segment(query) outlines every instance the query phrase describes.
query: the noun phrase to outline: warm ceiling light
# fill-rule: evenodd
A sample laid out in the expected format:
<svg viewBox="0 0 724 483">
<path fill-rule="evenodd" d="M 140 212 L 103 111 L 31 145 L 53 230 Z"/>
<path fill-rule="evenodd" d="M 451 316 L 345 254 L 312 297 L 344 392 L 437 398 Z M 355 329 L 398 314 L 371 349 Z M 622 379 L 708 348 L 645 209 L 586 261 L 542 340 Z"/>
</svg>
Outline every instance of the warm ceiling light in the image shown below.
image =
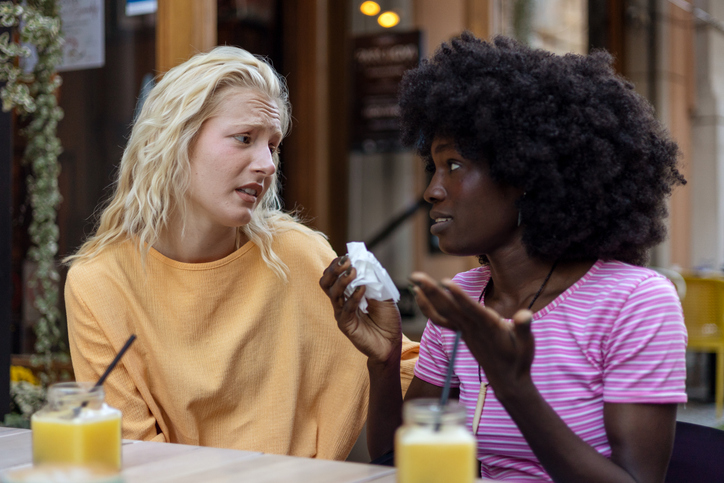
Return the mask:
<svg viewBox="0 0 724 483">
<path fill-rule="evenodd" d="M 368 16 L 375 16 L 380 12 L 380 8 L 379 4 L 373 1 L 364 1 L 360 6 L 360 11 L 364 14 Z"/>
<path fill-rule="evenodd" d="M 390 11 L 386 11 L 380 15 L 377 20 L 382 27 L 387 28 L 393 27 L 399 23 L 400 19 L 399 15 L 394 12 Z"/>
</svg>

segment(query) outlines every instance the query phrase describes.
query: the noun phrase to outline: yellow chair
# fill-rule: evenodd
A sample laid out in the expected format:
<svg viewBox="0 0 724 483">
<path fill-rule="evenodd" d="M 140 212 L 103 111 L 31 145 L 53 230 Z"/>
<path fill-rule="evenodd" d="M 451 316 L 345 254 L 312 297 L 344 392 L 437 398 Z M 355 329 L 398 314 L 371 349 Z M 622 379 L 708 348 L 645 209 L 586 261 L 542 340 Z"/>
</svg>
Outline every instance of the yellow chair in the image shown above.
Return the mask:
<svg viewBox="0 0 724 483">
<path fill-rule="evenodd" d="M 685 275 L 686 289 L 686 296 L 682 301 L 683 312 L 688 334 L 688 350 L 699 352 L 716 352 L 716 386 L 715 393 L 716 417 L 721 419 L 724 402 L 724 279 L 691 277 Z"/>
</svg>

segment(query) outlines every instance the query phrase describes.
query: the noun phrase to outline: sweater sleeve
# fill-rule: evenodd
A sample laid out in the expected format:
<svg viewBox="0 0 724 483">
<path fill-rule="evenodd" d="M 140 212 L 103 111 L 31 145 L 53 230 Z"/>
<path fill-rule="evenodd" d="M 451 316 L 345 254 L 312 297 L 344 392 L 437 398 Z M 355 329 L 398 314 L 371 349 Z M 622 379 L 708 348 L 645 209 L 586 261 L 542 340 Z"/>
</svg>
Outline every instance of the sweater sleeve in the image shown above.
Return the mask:
<svg viewBox="0 0 724 483">
<path fill-rule="evenodd" d="M 71 358 L 76 380 L 81 381 L 96 382 L 121 348 L 113 346 L 90 308 L 85 302 L 82 295 L 83 290 L 82 281 L 77 279 L 78 273 L 71 268 L 65 287 L 65 297 Z M 123 438 L 130 439 L 165 442 L 165 437 L 157 428 L 157 423 L 130 376 L 122 359 L 104 383 L 106 402 L 110 405 L 121 410 L 122 416 Z"/>
<path fill-rule="evenodd" d="M 400 370 L 402 394 L 404 398 L 414 375 L 415 367 L 419 354 L 420 344 L 411 340 L 403 334 L 402 348 L 401 353 L 401 365 Z"/>
</svg>

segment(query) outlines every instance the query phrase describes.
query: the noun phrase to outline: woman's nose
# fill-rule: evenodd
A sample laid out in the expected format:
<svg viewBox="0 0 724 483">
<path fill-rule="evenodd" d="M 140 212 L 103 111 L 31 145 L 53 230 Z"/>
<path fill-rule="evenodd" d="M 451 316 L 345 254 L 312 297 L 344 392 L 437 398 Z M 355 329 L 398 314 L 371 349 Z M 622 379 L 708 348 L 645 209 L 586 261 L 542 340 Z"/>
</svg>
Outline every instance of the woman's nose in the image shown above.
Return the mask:
<svg viewBox="0 0 724 483">
<path fill-rule="evenodd" d="M 437 181 L 434 175 L 431 180 L 423 194 L 424 199 L 429 203 L 433 204 L 442 200 L 445 196 L 445 191 L 441 184 Z"/>
<path fill-rule="evenodd" d="M 259 152 L 255 156 L 255 158 L 252 167 L 255 172 L 258 172 L 266 176 L 272 176 L 276 171 L 276 167 L 273 155 L 267 146 L 259 149 Z"/>
</svg>

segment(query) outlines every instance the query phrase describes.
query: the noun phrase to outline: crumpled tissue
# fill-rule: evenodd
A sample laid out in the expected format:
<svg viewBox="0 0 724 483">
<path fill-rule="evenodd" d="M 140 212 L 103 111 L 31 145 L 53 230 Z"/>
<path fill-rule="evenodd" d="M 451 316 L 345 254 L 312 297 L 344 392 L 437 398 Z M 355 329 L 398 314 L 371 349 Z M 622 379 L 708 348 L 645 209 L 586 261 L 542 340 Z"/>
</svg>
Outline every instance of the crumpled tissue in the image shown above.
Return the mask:
<svg viewBox="0 0 724 483">
<path fill-rule="evenodd" d="M 346 287 L 345 294 L 347 297 L 351 296 L 355 289 L 359 286 L 366 286 L 365 294 L 359 304 L 359 308 L 362 312 L 367 313 L 368 299 L 378 300 L 382 301 L 391 299 L 395 302 L 399 302 L 400 294 L 394 283 L 385 269 L 379 262 L 373 254 L 367 250 L 364 242 L 351 242 L 347 244 L 347 254 L 352 266 L 356 269 L 356 278 Z"/>
</svg>

